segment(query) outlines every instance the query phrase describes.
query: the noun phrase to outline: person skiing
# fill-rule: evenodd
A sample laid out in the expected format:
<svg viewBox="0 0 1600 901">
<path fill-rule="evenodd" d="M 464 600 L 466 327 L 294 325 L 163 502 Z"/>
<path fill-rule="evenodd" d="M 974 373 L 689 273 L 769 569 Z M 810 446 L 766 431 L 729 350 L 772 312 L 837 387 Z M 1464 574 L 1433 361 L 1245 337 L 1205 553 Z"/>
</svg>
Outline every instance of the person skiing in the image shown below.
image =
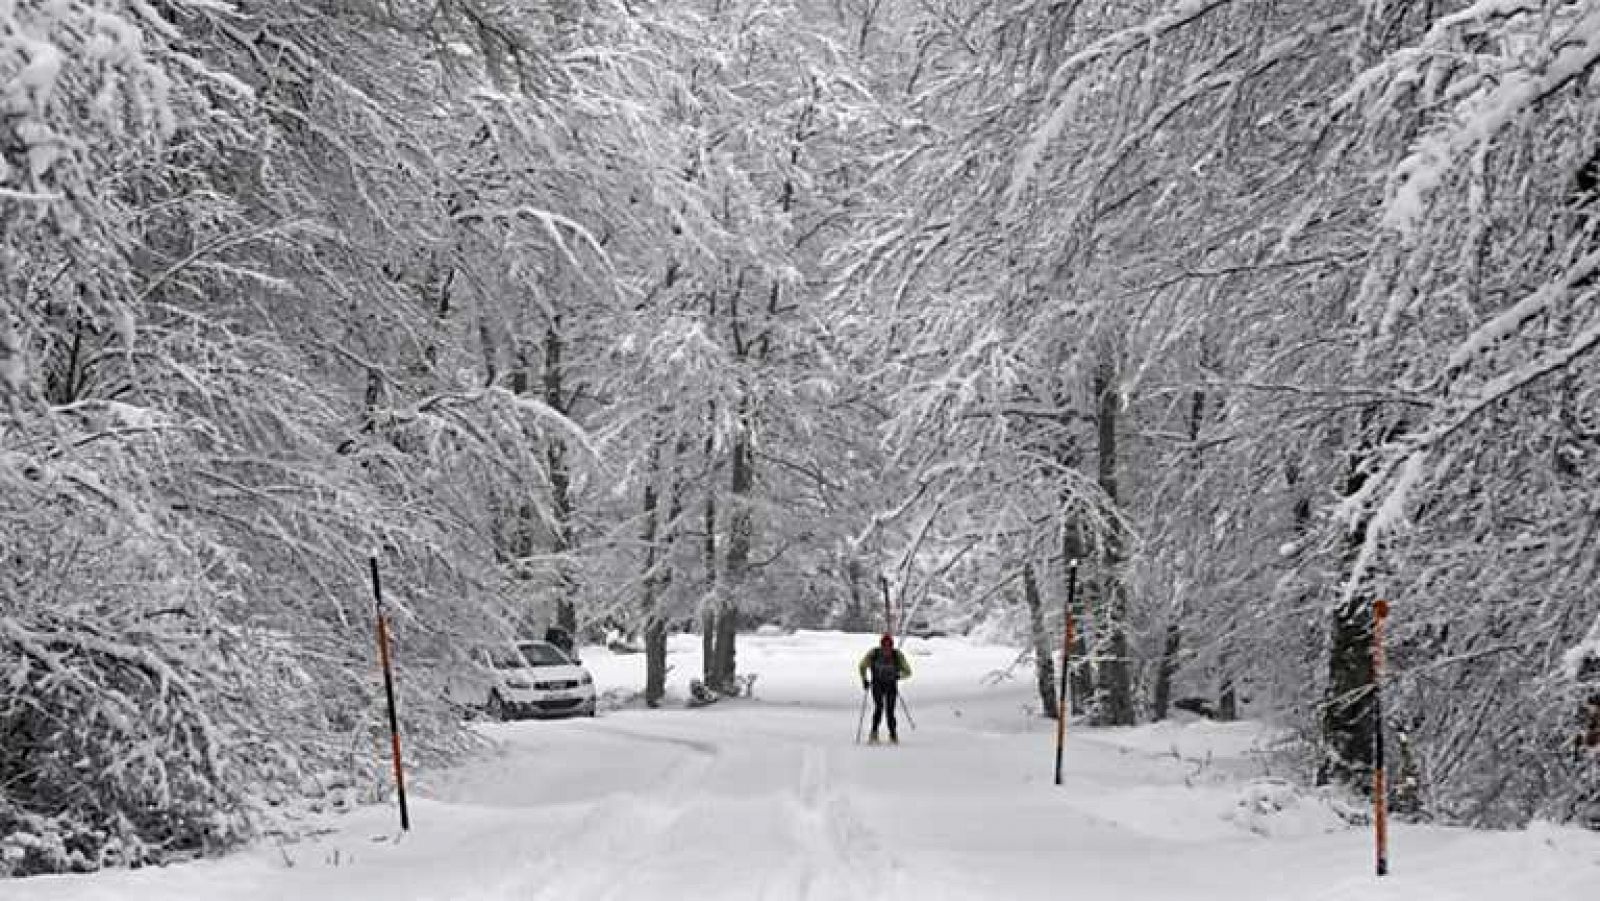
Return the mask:
<svg viewBox="0 0 1600 901">
<path fill-rule="evenodd" d="M 861 660 L 858 668 L 864 692 L 870 689 L 874 705 L 869 743 L 879 743 L 879 723 L 886 718 L 891 743 L 898 743 L 896 712 L 898 697 L 898 681 L 911 677 L 911 670 L 903 653 L 895 648 L 892 634 L 883 634 L 879 646 L 868 651 Z"/>
</svg>

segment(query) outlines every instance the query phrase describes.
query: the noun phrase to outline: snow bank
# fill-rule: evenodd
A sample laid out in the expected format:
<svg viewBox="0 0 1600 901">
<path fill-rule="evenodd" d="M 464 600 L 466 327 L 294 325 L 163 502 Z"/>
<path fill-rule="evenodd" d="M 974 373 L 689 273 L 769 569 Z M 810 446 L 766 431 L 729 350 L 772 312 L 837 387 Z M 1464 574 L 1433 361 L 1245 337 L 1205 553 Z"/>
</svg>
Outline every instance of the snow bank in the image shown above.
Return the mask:
<svg viewBox="0 0 1600 901">
<path fill-rule="evenodd" d="M 1233 809 L 1224 814 L 1224 819 L 1251 833 L 1267 837 L 1300 837 L 1347 831 L 1354 826 L 1366 824 L 1370 820 L 1365 812 L 1340 793 L 1326 790 L 1309 790 L 1283 779 L 1261 779 L 1249 783 L 1239 794 Z"/>
</svg>

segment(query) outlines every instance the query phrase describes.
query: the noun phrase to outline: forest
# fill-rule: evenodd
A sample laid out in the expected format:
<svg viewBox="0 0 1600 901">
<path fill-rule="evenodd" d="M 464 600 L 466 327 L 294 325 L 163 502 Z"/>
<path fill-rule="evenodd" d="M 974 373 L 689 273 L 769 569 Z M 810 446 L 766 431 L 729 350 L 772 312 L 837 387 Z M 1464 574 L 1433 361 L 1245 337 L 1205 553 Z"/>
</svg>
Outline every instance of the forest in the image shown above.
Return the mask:
<svg viewBox="0 0 1600 901">
<path fill-rule="evenodd" d="M 737 690 L 739 634 L 760 625 L 874 631 L 928 621 L 1004 635 L 1037 661 L 1040 715 L 1052 717 L 1071 562 L 1076 564 L 1073 711 L 1102 726 L 1161 720 L 1180 699 L 1220 717 L 1269 718 L 1297 729 L 1302 778 L 1366 790 L 1378 719 L 1386 725 L 1396 810 L 1422 820 L 1493 827 L 1576 818 L 1600 787 L 1600 0 L 0 0 L 0 876 L 144 864 L 228 848 L 260 832 L 276 798 L 332 773 L 383 792 L 387 734 L 367 560 L 382 565 L 405 728 L 418 761 L 449 760 L 471 744 L 438 686 L 475 644 L 560 626 L 590 639 L 621 633 L 650 655 L 642 702 L 663 704 L 668 633 L 699 633 L 711 690 Z M 1392 605 L 1380 715 L 1368 658 L 1374 602 Z"/>
</svg>

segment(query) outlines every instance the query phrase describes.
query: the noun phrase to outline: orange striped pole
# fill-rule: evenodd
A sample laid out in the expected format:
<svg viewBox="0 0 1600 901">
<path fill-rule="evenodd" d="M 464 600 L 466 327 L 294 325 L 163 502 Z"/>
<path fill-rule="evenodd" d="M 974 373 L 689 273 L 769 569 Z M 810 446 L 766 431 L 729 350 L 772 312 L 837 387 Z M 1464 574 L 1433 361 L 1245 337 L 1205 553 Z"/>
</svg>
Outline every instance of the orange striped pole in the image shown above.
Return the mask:
<svg viewBox="0 0 1600 901">
<path fill-rule="evenodd" d="M 403 831 L 409 831 L 409 819 L 402 762 L 401 741 L 397 715 L 390 651 L 390 640 L 387 619 L 382 599 L 377 560 L 375 556 L 369 558 L 375 602 L 376 620 L 380 660 L 384 676 L 391 741 L 392 761 L 398 797 L 401 827 Z"/>
<path fill-rule="evenodd" d="M 1373 792 L 1375 839 L 1375 874 L 1380 877 L 1388 874 L 1388 832 L 1387 779 L 1385 757 L 1384 726 L 1381 703 L 1381 680 L 1385 664 L 1384 629 L 1389 610 L 1387 600 L 1377 599 L 1373 608 L 1372 652 L 1372 677 L 1374 726 L 1373 767 Z"/>
<path fill-rule="evenodd" d="M 1074 558 L 1069 564 L 1068 594 L 1064 609 L 1064 628 L 1063 649 L 1058 696 L 1054 781 L 1057 786 L 1062 785 L 1062 770 L 1066 721 L 1069 714 L 1070 700 L 1068 692 L 1071 648 L 1074 641 L 1074 626 L 1073 607 L 1075 603 L 1076 580 L 1078 561 Z"/>
</svg>

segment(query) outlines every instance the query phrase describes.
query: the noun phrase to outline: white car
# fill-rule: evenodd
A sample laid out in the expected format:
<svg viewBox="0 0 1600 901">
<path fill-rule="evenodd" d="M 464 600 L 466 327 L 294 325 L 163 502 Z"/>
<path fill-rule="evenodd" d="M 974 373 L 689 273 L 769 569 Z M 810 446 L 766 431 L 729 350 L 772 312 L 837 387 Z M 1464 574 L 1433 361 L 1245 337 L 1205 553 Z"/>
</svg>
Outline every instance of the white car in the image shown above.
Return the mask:
<svg viewBox="0 0 1600 901">
<path fill-rule="evenodd" d="M 479 648 L 473 653 L 473 670 L 451 679 L 446 688 L 447 698 L 464 705 L 483 708 L 491 718 L 499 720 L 580 715 L 594 716 L 596 712 L 596 695 L 591 675 L 554 645 L 543 641 L 520 641 L 513 645 L 496 645 Z"/>
</svg>

